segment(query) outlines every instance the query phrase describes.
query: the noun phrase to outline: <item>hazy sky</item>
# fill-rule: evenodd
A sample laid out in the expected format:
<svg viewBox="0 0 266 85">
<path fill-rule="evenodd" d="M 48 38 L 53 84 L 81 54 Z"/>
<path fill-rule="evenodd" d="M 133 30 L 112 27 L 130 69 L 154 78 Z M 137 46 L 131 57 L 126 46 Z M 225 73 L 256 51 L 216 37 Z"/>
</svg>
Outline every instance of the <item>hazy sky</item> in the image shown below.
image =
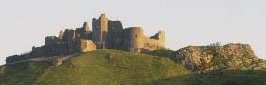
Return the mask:
<svg viewBox="0 0 266 85">
<path fill-rule="evenodd" d="M 249 44 L 251 45 L 258 56 L 266 59 L 266 42 L 265 37 L 266 29 L 266 0 L 129 0 L 54 0 L 0 0 L 0 57 L 0 64 L 5 64 L 5 57 L 30 51 L 32 46 L 39 46 L 44 45 L 44 38 L 48 35 L 57 35 L 61 29 L 71 28 L 73 29 L 81 26 L 84 21 L 87 21 L 91 23 L 92 17 L 98 17 L 101 13 L 105 13 L 110 20 L 122 20 L 124 27 L 140 26 L 144 28 L 147 36 L 153 35 L 156 32 L 161 29 L 166 31 L 167 40 L 166 42 L 168 47 L 175 50 L 189 45 L 206 45 L 215 42 L 221 42 L 224 44 L 231 42 L 235 43 L 237 42 Z"/>
</svg>

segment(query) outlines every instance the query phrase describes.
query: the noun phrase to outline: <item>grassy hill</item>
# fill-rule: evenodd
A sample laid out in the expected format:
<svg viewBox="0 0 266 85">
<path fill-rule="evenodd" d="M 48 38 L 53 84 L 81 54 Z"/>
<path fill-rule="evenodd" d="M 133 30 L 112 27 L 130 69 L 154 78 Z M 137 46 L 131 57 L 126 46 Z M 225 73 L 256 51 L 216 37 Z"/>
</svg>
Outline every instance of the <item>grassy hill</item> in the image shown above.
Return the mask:
<svg viewBox="0 0 266 85">
<path fill-rule="evenodd" d="M 56 66 L 52 61 L 56 60 L 56 58 L 52 59 L 49 61 L 32 61 L 22 62 L 11 65 L 0 66 L 0 85 L 265 85 L 266 83 L 266 71 L 260 70 L 256 71 L 242 70 L 235 70 L 233 71 L 227 70 L 205 73 L 193 73 L 189 71 L 181 65 L 175 63 L 166 57 L 161 57 L 153 56 L 145 54 L 136 54 L 128 52 L 116 50 L 99 50 L 91 52 L 78 54 L 63 61 L 63 64 Z"/>
<path fill-rule="evenodd" d="M 42 61 L 34 62 L 24 62 L 13 65 L 4 66 L 3 69 L 5 69 L 0 78 L 0 85 L 144 85 L 153 83 L 159 80 L 180 76 L 184 76 L 190 73 L 182 66 L 176 64 L 167 58 L 156 57 L 144 54 L 136 54 L 122 51 L 114 50 L 98 50 L 93 52 L 83 53 L 75 56 L 64 61 L 62 65 L 58 66 L 52 66 L 49 62 L 45 61 L 41 62 Z M 178 79 L 178 84 L 186 84 L 182 79 Z"/>
</svg>

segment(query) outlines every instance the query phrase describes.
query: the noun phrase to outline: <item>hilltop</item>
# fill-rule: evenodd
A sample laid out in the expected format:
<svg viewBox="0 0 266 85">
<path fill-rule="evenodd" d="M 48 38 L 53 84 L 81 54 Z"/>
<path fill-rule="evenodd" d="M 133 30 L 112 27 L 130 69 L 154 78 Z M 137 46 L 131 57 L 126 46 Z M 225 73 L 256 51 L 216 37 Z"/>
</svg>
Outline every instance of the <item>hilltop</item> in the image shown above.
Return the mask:
<svg viewBox="0 0 266 85">
<path fill-rule="evenodd" d="M 99 49 L 115 49 L 128 51 L 133 52 L 152 51 L 165 48 L 165 32 L 161 30 L 157 33 L 154 35 L 149 37 L 145 36 L 145 34 L 143 28 L 139 27 L 123 27 L 122 22 L 120 21 L 115 21 L 109 20 L 107 16 L 105 14 L 101 14 L 99 18 L 98 19 L 94 18 L 92 20 L 92 25 L 90 26 L 88 22 L 84 22 L 82 26 L 82 27 L 74 29 L 68 29 L 62 30 L 59 32 L 59 36 L 49 36 L 45 37 L 45 45 L 38 47 L 33 46 L 31 52 L 20 55 L 15 55 L 7 57 L 6 62 L 7 64 L 16 62 L 18 61 L 47 56 L 55 56 L 70 55 L 76 53 L 93 51 Z"/>
<path fill-rule="evenodd" d="M 167 58 L 163 58 L 152 56 L 145 54 L 136 54 L 128 52 L 116 50 L 99 50 L 91 52 L 78 54 L 77 54 L 63 61 L 61 65 L 56 65 L 52 63 L 56 58 L 49 61 L 31 61 L 23 62 L 11 65 L 2 66 L 2 69 L 5 69 L 0 78 L 0 85 L 122 85 L 134 85 L 147 84 L 163 79 L 179 76 L 186 76 L 189 72 L 183 66 L 176 64 Z M 179 83 L 184 83 L 183 81 Z"/>
<path fill-rule="evenodd" d="M 180 64 L 176 64 L 167 57 L 163 57 L 153 56 L 145 54 L 139 53 L 133 53 L 124 51 L 116 50 L 111 50 L 103 49 L 105 50 L 100 50 L 68 56 L 56 57 L 52 57 L 47 60 L 34 60 L 22 62 L 10 65 L 5 65 L 0 67 L 1 74 L 0 75 L 0 85 L 261 85 L 266 84 L 265 79 L 266 74 L 264 70 L 252 71 L 254 70 L 227 70 L 212 72 L 201 74 L 194 73 L 190 71 Z M 68 57 L 68 58 L 62 61 L 62 63 L 58 64 L 58 59 Z"/>
</svg>

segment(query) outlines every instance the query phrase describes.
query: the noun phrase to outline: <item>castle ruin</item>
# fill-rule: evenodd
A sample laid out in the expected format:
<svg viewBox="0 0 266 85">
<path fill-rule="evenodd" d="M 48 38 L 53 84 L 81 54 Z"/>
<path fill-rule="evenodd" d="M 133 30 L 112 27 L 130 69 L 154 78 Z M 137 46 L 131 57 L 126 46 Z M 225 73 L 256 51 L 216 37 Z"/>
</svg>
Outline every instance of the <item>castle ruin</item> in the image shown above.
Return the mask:
<svg viewBox="0 0 266 85">
<path fill-rule="evenodd" d="M 92 31 L 89 27 L 89 24 L 86 22 L 84 22 L 82 27 L 80 28 L 76 28 L 75 30 L 71 29 L 65 29 L 64 31 L 60 31 L 59 36 L 47 36 L 45 39 L 45 45 L 40 47 L 33 47 L 31 52 L 23 55 L 17 55 L 11 56 L 6 59 L 7 63 L 19 60 L 24 59 L 35 57 L 54 56 L 66 55 L 75 53 L 76 52 L 85 52 L 92 51 L 98 49 L 113 49 L 124 50 L 128 51 L 133 52 L 152 51 L 160 49 L 163 49 L 165 44 L 165 33 L 164 31 L 160 31 L 154 35 L 150 37 L 145 36 L 143 28 L 139 27 L 132 27 L 124 28 L 121 22 L 119 21 L 112 21 L 107 18 L 105 14 L 101 14 L 99 18 L 98 19 L 94 18 L 92 20 Z"/>
<path fill-rule="evenodd" d="M 95 44 L 96 44 L 97 48 L 97 49 L 101 49 L 105 48 L 110 49 L 119 49 L 126 50 L 132 52 L 140 52 L 143 50 L 147 50 L 151 51 L 160 49 L 164 48 L 165 40 L 165 34 L 163 31 L 159 31 L 158 33 L 151 37 L 146 37 L 144 34 L 144 30 L 140 27 L 132 27 L 126 28 L 124 29 L 121 22 L 119 21 L 114 21 L 108 20 L 108 19 L 105 14 L 101 14 L 101 15 L 98 19 L 94 18 L 93 17 L 92 26 L 92 39 Z"/>
</svg>

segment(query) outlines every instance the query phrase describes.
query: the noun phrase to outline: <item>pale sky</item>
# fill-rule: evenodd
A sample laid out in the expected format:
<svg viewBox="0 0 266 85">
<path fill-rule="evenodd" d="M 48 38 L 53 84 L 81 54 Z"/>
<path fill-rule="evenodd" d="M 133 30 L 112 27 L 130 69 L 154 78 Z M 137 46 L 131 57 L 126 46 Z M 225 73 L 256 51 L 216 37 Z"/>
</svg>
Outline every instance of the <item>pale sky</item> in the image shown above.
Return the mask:
<svg viewBox="0 0 266 85">
<path fill-rule="evenodd" d="M 236 43 L 238 42 L 252 45 L 257 56 L 266 59 L 266 42 L 265 37 L 266 29 L 266 0 L 129 0 L 54 0 L 0 0 L 0 40 L 1 38 L 0 47 L 0 64 L 5 64 L 5 58 L 10 55 L 19 54 L 30 51 L 32 46 L 39 46 L 44 45 L 44 37 L 50 35 L 58 35 L 60 30 L 69 28 L 73 29 L 81 26 L 84 21 L 88 21 L 90 24 L 93 17 L 98 17 L 101 13 L 105 13 L 110 20 L 121 20 L 125 28 L 126 27 L 139 26 L 143 27 L 147 36 L 151 36 L 159 30 L 166 30 L 166 39 L 167 47 L 175 50 L 190 45 L 207 45 L 214 42 L 221 42 L 223 45 L 231 42 Z"/>
</svg>

